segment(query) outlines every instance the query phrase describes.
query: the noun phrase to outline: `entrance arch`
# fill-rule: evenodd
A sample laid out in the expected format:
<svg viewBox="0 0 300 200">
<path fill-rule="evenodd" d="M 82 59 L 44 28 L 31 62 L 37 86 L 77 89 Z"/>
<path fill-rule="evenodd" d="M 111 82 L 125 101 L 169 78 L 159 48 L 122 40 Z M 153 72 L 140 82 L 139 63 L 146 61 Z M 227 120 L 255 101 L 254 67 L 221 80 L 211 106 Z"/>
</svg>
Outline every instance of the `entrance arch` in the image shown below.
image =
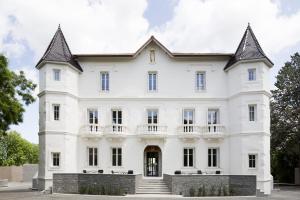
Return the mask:
<svg viewBox="0 0 300 200">
<path fill-rule="evenodd" d="M 150 145 L 152 146 L 146 146 L 146 148 L 144 150 L 144 176 L 151 177 L 161 177 L 162 175 L 162 153 L 160 147 L 155 145 Z"/>
</svg>

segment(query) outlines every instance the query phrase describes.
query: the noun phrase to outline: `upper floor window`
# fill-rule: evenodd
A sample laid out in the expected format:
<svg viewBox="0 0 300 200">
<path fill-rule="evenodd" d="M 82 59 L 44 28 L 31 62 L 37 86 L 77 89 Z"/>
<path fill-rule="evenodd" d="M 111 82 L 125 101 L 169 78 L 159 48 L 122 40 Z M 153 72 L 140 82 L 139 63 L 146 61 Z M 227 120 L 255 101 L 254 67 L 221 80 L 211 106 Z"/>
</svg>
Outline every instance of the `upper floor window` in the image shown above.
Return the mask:
<svg viewBox="0 0 300 200">
<path fill-rule="evenodd" d="M 148 75 L 148 90 L 151 91 L 156 91 L 157 89 L 157 72 L 149 72 Z"/>
<path fill-rule="evenodd" d="M 98 110 L 94 109 L 88 109 L 88 116 L 89 124 L 98 124 Z"/>
<path fill-rule="evenodd" d="M 148 124 L 157 124 L 158 122 L 158 111 L 155 109 L 151 109 L 147 110 L 147 118 L 148 118 L 147 120 Z"/>
<path fill-rule="evenodd" d="M 153 63 L 151 64 L 155 63 L 155 49 L 150 49 L 149 54 L 150 63 Z"/>
<path fill-rule="evenodd" d="M 256 69 L 254 68 L 250 68 L 252 69 L 248 69 L 248 80 L 251 81 L 255 81 L 256 79 Z"/>
<path fill-rule="evenodd" d="M 121 126 L 122 124 L 122 110 L 112 110 L 112 124 L 113 124 L 112 128 L 113 132 L 121 132 L 123 131 L 123 127 Z"/>
<path fill-rule="evenodd" d="M 62 70 L 57 69 L 53 69 L 53 76 L 55 81 L 60 81 L 60 71 Z"/>
<path fill-rule="evenodd" d="M 101 77 L 101 90 L 104 91 L 109 91 L 109 72 L 102 72 L 100 73 Z"/>
<path fill-rule="evenodd" d="M 208 151 L 208 167 L 219 167 L 219 148 L 209 148 Z"/>
<path fill-rule="evenodd" d="M 194 149 L 192 148 L 184 148 L 184 167 L 193 167 L 194 165 Z"/>
<path fill-rule="evenodd" d="M 60 165 L 60 153 L 58 152 L 53 152 L 51 153 L 52 161 L 52 166 L 55 167 L 59 167 Z"/>
<path fill-rule="evenodd" d="M 219 121 L 219 110 L 217 109 L 209 109 L 208 112 L 208 122 L 209 126 L 211 124 L 217 124 L 221 123 Z"/>
<path fill-rule="evenodd" d="M 257 113 L 256 105 L 250 105 L 248 106 L 249 112 L 249 121 L 256 121 L 256 111 Z"/>
<path fill-rule="evenodd" d="M 60 105 L 56 104 L 54 104 L 53 107 L 53 112 L 54 120 L 56 120 L 56 121 L 60 119 Z"/>
<path fill-rule="evenodd" d="M 256 168 L 256 164 L 257 156 L 256 154 L 249 154 L 248 157 L 249 168 Z"/>
<path fill-rule="evenodd" d="M 122 166 L 122 148 L 112 148 L 112 166 Z"/>
<path fill-rule="evenodd" d="M 97 166 L 98 164 L 98 149 L 96 148 L 88 148 L 88 165 L 91 166 Z"/>
<path fill-rule="evenodd" d="M 182 131 L 187 132 L 193 132 L 194 116 L 194 110 L 192 109 L 184 109 L 183 114 L 183 118 L 184 130 Z"/>
<path fill-rule="evenodd" d="M 206 88 L 206 76 L 205 72 L 197 72 L 196 75 L 196 90 L 201 91 L 201 90 L 205 90 Z"/>
</svg>

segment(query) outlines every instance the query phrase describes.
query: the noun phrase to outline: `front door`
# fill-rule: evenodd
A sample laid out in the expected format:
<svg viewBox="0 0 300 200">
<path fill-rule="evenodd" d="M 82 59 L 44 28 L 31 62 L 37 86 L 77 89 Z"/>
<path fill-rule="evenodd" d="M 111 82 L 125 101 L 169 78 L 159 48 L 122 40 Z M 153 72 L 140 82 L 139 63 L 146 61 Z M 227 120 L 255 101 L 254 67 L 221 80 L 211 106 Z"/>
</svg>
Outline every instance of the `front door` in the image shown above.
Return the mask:
<svg viewBox="0 0 300 200">
<path fill-rule="evenodd" d="M 149 176 L 159 176 L 158 172 L 159 160 L 158 161 L 159 156 L 159 152 L 147 152 L 146 155 L 146 175 Z"/>
</svg>

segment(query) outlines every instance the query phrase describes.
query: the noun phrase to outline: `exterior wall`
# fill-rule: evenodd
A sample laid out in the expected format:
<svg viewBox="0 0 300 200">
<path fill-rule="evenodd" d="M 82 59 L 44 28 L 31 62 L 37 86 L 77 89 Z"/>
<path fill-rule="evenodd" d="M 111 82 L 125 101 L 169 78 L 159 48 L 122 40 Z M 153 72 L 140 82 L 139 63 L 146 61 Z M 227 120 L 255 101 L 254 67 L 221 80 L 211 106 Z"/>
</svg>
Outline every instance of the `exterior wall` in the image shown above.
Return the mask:
<svg viewBox="0 0 300 200">
<path fill-rule="evenodd" d="M 123 191 L 128 194 L 135 194 L 138 183 L 139 183 L 140 175 L 115 175 L 109 174 L 111 175 L 105 174 L 53 174 L 53 193 L 79 193 L 80 187 L 98 187 L 100 188 L 106 186 L 113 188 L 122 188 Z"/>
<path fill-rule="evenodd" d="M 213 173 L 218 170 L 225 174 L 257 175 L 257 187 L 266 193 L 270 194 L 271 182 L 269 145 L 270 147 L 269 91 L 268 80 L 269 68 L 262 62 L 241 63 L 226 72 L 223 69 L 228 60 L 215 57 L 205 57 L 198 59 L 171 58 L 158 47 L 151 44 L 134 59 L 118 58 L 80 58 L 79 61 L 83 69 L 83 73 L 79 73 L 67 65 L 48 63 L 40 68 L 40 128 L 39 132 L 40 154 L 39 181 L 44 182 L 42 187 L 50 186 L 53 173 L 77 173 L 83 170 L 96 170 L 103 168 L 104 172 L 133 170 L 138 174 L 144 174 L 144 150 L 147 145 L 154 145 L 159 146 L 162 152 L 162 173 L 173 174 L 175 170 L 192 171 L 200 170 Z M 215 108 L 220 109 L 220 123 L 225 127 L 224 136 L 220 139 L 205 139 L 202 135 L 190 138 L 182 138 L 177 129 L 182 123 L 182 113 L 184 108 L 193 108 L 195 112 L 195 125 L 206 126 L 208 109 Z M 99 126 L 107 126 L 112 124 L 111 110 L 115 108 L 122 109 L 123 113 L 123 124 L 128 129 L 121 138 L 103 134 L 92 138 L 85 136 L 87 123 L 87 108 L 94 108 L 98 110 L 99 120 Z M 143 139 L 137 129 L 139 125 L 146 124 L 146 110 L 150 108 L 158 109 L 159 125 L 167 125 L 166 136 Z M 210 146 L 220 148 L 220 166 L 216 168 L 209 168 L 207 161 L 207 150 Z M 195 149 L 195 166 L 191 168 L 183 167 L 183 147 L 191 147 Z M 111 160 L 111 147 L 122 147 L 123 155 L 123 167 L 112 167 Z M 206 71 L 206 90 L 201 92 L 195 91 L 195 77 L 197 71 Z M 158 75 L 158 92 L 148 92 L 147 87 L 148 71 L 156 71 Z M 97 147 L 99 164 L 94 167 L 89 167 L 87 161 L 87 147 Z M 110 78 L 110 92 L 102 92 L 100 86 L 100 71 L 108 71 Z M 51 152 L 61 152 L 61 166 L 57 168 L 51 168 Z M 248 104 L 257 104 L 257 120 L 249 123 L 248 116 Z M 248 168 L 248 153 L 254 153 L 258 155 L 258 167 L 253 170 Z M 61 104 L 61 121 L 53 121 L 52 104 Z M 252 82 L 247 79 L 247 69 L 256 67 L 257 80 Z M 150 64 L 148 54 L 151 48 L 156 48 L 156 64 Z M 61 69 L 61 82 L 53 81 L 53 69 Z"/>
<path fill-rule="evenodd" d="M 8 179 L 8 181 L 15 182 L 30 182 L 35 174 L 38 170 L 38 165 L 36 164 L 25 164 L 22 166 L 4 166 L 0 167 L 0 179 Z"/>
<path fill-rule="evenodd" d="M 256 195 L 256 176 L 246 175 L 170 175 L 164 174 L 164 179 L 168 186 L 171 190 L 172 194 L 177 194 L 177 195 L 181 194 L 184 196 L 190 196 L 190 189 L 194 189 L 197 194 L 199 188 L 203 188 L 205 185 L 206 194 L 211 195 L 211 188 L 215 186 L 215 195 L 218 194 L 218 190 L 220 187 L 222 191 L 220 195 L 223 193 L 224 187 L 230 195 L 247 196 L 252 196 Z"/>
</svg>

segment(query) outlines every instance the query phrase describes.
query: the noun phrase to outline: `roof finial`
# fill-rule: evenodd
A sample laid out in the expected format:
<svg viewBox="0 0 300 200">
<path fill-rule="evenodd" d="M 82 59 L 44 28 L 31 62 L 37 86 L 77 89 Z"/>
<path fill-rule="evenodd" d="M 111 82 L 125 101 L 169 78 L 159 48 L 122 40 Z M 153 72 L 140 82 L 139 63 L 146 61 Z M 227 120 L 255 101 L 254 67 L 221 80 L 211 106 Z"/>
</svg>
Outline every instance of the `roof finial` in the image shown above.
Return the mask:
<svg viewBox="0 0 300 200">
<path fill-rule="evenodd" d="M 250 22 L 248 22 L 248 27 L 250 27 Z"/>
<path fill-rule="evenodd" d="M 59 23 L 58 28 L 59 30 L 61 27 Z"/>
</svg>

